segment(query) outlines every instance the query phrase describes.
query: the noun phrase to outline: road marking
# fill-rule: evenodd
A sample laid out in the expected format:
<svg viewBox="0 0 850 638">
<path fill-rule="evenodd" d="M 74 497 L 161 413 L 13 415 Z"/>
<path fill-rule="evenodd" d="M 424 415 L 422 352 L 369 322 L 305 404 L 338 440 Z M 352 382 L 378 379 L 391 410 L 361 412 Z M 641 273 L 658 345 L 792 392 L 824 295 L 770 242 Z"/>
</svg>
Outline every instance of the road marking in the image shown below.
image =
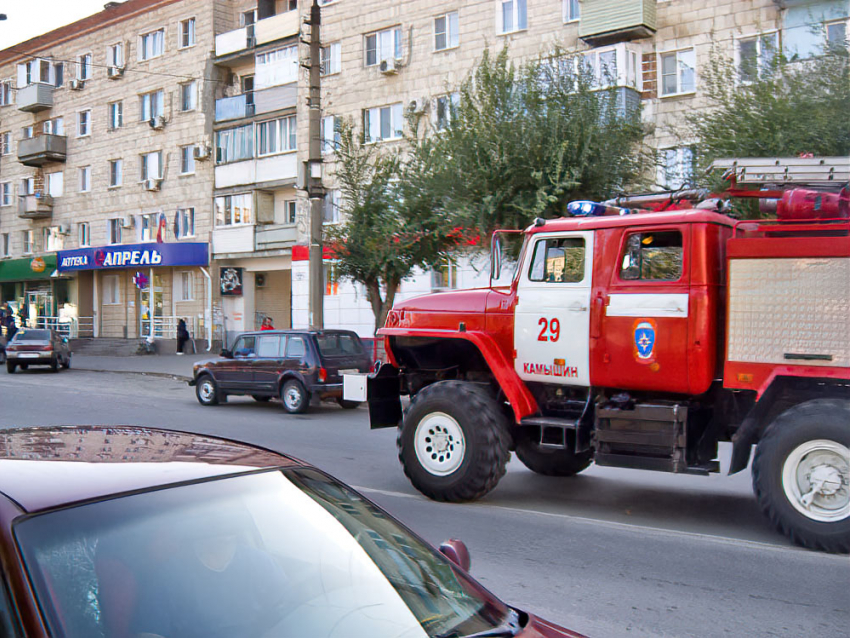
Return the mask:
<svg viewBox="0 0 850 638">
<path fill-rule="evenodd" d="M 823 553 L 808 549 L 714 535 L 626 523 L 566 514 L 546 512 L 538 510 L 484 503 L 468 503 L 467 506 L 503 510 L 527 515 L 531 514 L 568 520 L 572 522 L 581 523 L 634 532 L 653 533 L 659 536 L 672 536 L 681 538 L 696 539 L 724 545 L 781 552 L 790 552 L 813 557 L 821 557 L 827 560 L 847 561 L 847 556 Z M 366 487 L 351 486 L 358 491 L 393 497 L 430 501 L 424 496 Z"/>
</svg>

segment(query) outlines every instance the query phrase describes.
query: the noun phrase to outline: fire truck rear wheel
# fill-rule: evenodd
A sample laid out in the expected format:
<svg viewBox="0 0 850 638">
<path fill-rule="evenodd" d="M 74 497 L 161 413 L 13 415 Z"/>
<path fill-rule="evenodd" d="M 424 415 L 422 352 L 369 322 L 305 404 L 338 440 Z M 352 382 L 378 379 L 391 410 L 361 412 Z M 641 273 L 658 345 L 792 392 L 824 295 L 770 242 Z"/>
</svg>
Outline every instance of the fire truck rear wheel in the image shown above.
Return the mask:
<svg viewBox="0 0 850 638">
<path fill-rule="evenodd" d="M 850 553 L 850 400 L 820 399 L 800 404 L 782 413 L 765 431 L 757 448 L 752 470 L 754 489 L 759 505 L 774 527 L 801 546 L 838 553 Z"/>
<path fill-rule="evenodd" d="M 569 449 L 563 449 L 543 447 L 539 444 L 539 430 L 535 428 L 519 428 L 515 436 L 517 457 L 526 467 L 534 472 L 543 475 L 564 477 L 573 476 L 588 468 L 592 461 L 592 452 L 575 454 L 571 449 L 574 445 L 574 438 L 568 437 L 567 444 Z M 538 432 L 538 437 L 533 436 Z"/>
<path fill-rule="evenodd" d="M 491 491 L 505 473 L 510 454 L 510 437 L 507 418 L 501 407 L 484 387 L 472 383 L 457 381 L 443 381 L 427 386 L 414 396 L 406 410 L 397 438 L 398 455 L 406 476 L 419 491 L 434 500 L 457 502 L 474 500 Z"/>
</svg>

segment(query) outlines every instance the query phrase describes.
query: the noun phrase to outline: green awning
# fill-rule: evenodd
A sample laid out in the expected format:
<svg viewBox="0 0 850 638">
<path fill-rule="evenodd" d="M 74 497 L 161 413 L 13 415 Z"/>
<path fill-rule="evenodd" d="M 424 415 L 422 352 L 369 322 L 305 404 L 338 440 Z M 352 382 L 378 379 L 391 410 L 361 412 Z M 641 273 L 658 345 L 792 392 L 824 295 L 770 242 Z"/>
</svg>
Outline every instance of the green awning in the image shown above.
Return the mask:
<svg viewBox="0 0 850 638">
<path fill-rule="evenodd" d="M 15 282 L 50 279 L 51 275 L 57 268 L 57 256 L 54 254 L 49 254 L 38 257 L 34 257 L 0 261 L 0 282 Z M 41 270 L 41 265 L 37 260 L 41 259 L 44 263 L 44 268 Z"/>
</svg>

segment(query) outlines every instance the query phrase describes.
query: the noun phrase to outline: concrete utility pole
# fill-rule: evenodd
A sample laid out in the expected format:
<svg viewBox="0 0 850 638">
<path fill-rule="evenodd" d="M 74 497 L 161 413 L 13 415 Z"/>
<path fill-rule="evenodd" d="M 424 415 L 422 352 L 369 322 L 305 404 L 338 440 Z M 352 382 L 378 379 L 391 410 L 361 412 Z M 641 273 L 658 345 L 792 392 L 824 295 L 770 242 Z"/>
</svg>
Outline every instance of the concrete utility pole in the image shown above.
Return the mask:
<svg viewBox="0 0 850 638">
<path fill-rule="evenodd" d="M 320 34 L 321 10 L 317 0 L 313 0 L 308 24 L 311 28 L 309 45 L 310 51 L 309 78 L 309 150 L 305 170 L 305 184 L 310 203 L 309 286 L 309 324 L 311 329 L 323 329 L 324 270 L 323 265 L 323 204 L 324 190 L 322 182 L 321 113 L 321 39 Z"/>
</svg>

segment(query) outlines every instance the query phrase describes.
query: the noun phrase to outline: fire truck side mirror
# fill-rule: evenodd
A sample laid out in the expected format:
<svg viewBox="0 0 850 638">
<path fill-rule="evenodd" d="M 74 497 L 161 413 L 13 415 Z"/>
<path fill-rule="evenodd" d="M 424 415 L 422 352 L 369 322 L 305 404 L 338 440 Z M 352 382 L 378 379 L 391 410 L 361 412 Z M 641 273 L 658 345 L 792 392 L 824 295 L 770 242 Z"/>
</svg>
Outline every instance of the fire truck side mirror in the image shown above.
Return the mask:
<svg viewBox="0 0 850 638">
<path fill-rule="evenodd" d="M 502 249 L 501 238 L 499 234 L 494 234 L 492 239 L 491 248 L 491 281 L 499 279 L 501 274 L 502 260 Z"/>
</svg>

